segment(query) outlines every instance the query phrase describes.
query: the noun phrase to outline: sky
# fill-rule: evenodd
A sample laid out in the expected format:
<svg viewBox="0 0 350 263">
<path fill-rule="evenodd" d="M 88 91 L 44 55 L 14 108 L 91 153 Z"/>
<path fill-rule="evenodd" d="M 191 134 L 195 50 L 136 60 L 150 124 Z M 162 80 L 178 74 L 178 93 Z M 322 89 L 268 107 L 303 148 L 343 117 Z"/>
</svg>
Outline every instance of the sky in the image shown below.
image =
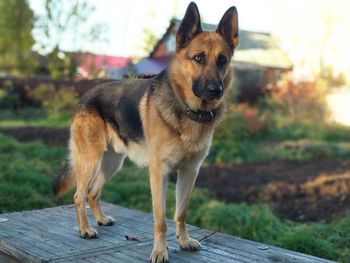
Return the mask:
<svg viewBox="0 0 350 263">
<path fill-rule="evenodd" d="M 345 0 L 211 0 L 196 0 L 201 16 L 202 22 L 217 24 L 226 10 L 233 5 L 237 7 L 239 18 L 239 25 L 241 29 L 271 33 L 279 45 L 287 54 L 295 66 L 294 75 L 302 79 L 307 79 L 315 75 L 319 71 L 321 62 L 334 68 L 336 73 L 343 73 L 350 82 L 350 53 L 348 49 L 350 45 L 350 18 L 348 14 L 350 9 L 350 1 Z M 66 51 L 74 51 L 80 48 L 84 50 L 100 54 L 106 54 L 118 56 L 147 56 L 142 50 L 145 41 L 144 30 L 149 28 L 159 39 L 164 33 L 172 17 L 182 18 L 190 1 L 186 0 L 88 0 L 91 4 L 95 6 L 95 10 L 89 19 L 90 22 L 104 22 L 108 28 L 105 34 L 106 42 L 89 43 L 73 40 L 68 34 L 61 43 L 60 48 Z M 40 14 L 43 9 L 43 0 L 28 0 L 35 13 Z"/>
<path fill-rule="evenodd" d="M 106 37 L 107 41 L 103 43 L 86 44 L 84 48 L 93 52 L 121 56 L 144 55 L 140 49 L 143 39 L 143 33 L 146 28 L 151 29 L 154 34 L 160 37 L 164 34 L 169 22 L 172 17 L 182 18 L 190 1 L 191 0 L 97 0 L 88 1 L 96 8 L 90 19 L 96 21 L 105 23 L 107 27 Z M 245 29 L 269 32 L 271 29 L 271 20 L 267 19 L 256 20 L 261 12 L 267 13 L 273 11 L 269 6 L 270 0 L 261 1 L 257 0 L 239 0 L 235 1 L 229 0 L 197 0 L 196 3 L 200 10 L 202 22 L 217 24 L 226 10 L 234 4 L 239 11 L 240 17 L 240 26 Z M 29 0 L 30 4 L 36 13 L 40 13 L 43 9 L 42 0 Z M 61 48 L 65 50 L 75 50 L 75 44 L 72 40 L 61 44 Z M 266 18 L 270 18 L 269 14 Z"/>
<path fill-rule="evenodd" d="M 159 37 L 163 35 L 169 23 L 170 18 L 174 16 L 178 18 L 182 18 L 190 1 L 186 0 L 182 1 L 178 0 L 150 0 L 146 1 L 132 0 L 117 0 L 113 1 L 105 0 L 93 0 L 101 15 L 108 19 L 109 30 L 110 37 L 107 50 L 112 54 L 119 55 L 140 55 L 139 47 L 142 46 L 143 32 L 146 28 L 151 28 L 155 34 Z M 196 2 L 201 14 L 202 22 L 212 23 L 217 24 L 226 10 L 233 5 L 236 5 L 240 14 L 240 24 L 242 28 L 268 32 L 271 28 L 269 19 L 257 23 L 255 18 L 260 9 L 268 13 L 268 7 L 266 3 L 271 1 L 242 0 L 238 1 L 226 0 L 197 0 Z M 253 5 L 254 9 L 248 11 Z M 112 2 L 114 4 L 107 5 Z"/>
</svg>

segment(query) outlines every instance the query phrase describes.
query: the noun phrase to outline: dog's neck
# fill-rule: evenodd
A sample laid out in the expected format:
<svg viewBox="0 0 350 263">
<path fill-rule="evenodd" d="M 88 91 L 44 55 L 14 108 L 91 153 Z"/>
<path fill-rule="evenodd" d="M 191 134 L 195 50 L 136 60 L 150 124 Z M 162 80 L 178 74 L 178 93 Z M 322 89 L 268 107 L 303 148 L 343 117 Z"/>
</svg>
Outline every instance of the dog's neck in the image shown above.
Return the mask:
<svg viewBox="0 0 350 263">
<path fill-rule="evenodd" d="M 207 110 L 191 109 L 186 103 L 176 92 L 169 79 L 167 70 L 163 70 L 155 79 L 160 79 L 167 84 L 162 91 L 158 90 L 157 93 L 160 91 L 160 95 L 165 95 L 163 91 L 167 91 L 168 99 L 171 99 L 172 103 L 171 103 L 175 110 L 175 114 L 178 116 L 181 115 L 190 120 L 199 123 L 206 123 L 210 124 L 211 123 L 215 123 L 221 114 L 223 106 L 221 105 L 215 109 Z M 158 105 L 161 115 L 164 115 L 163 109 L 162 105 Z M 174 96 L 176 100 L 173 100 Z M 161 97 L 164 99 L 164 96 Z"/>
<path fill-rule="evenodd" d="M 206 111 L 202 110 L 197 110 L 191 109 L 179 95 L 174 91 L 174 94 L 177 101 L 180 107 L 183 111 L 186 117 L 187 117 L 193 121 L 201 123 L 211 122 L 214 121 L 218 111 L 218 109 L 214 109 Z"/>
</svg>

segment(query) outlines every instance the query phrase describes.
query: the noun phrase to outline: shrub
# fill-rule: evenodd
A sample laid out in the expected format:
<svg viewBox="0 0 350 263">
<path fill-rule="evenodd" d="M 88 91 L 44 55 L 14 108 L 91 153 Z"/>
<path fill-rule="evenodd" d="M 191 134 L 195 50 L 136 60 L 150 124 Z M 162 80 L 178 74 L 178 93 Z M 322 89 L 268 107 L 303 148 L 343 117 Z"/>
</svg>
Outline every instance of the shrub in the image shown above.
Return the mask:
<svg viewBox="0 0 350 263">
<path fill-rule="evenodd" d="M 20 99 L 20 95 L 19 93 L 15 91 L 13 84 L 11 80 L 6 80 L 8 81 L 3 82 L 3 86 L 0 87 L 0 109 L 7 109 L 15 111 L 19 108 L 21 103 Z"/>
<path fill-rule="evenodd" d="M 327 123 L 328 111 L 325 101 L 325 88 L 319 87 L 314 83 L 299 83 L 295 84 L 286 79 L 281 85 L 271 90 L 270 94 L 263 98 L 256 105 L 242 104 L 231 104 L 226 118 L 215 132 L 210 153 L 207 160 L 211 162 L 222 163 L 240 163 L 250 161 L 256 161 L 276 159 L 293 159 L 303 160 L 307 159 L 338 158 L 344 159 L 350 157 L 349 146 L 337 143 L 350 140 L 350 128 L 344 126 Z"/>
<path fill-rule="evenodd" d="M 272 124 L 270 116 L 267 111 L 262 111 L 255 107 L 245 104 L 239 104 L 237 105 L 231 105 L 225 119 L 215 131 L 211 149 L 208 159 L 211 162 L 218 162 L 216 163 L 229 162 L 240 163 L 246 160 L 251 153 L 255 147 L 256 141 L 260 140 L 266 137 Z M 243 142 L 249 142 L 247 143 L 241 143 Z"/>
<path fill-rule="evenodd" d="M 335 243 L 330 241 L 324 234 L 327 228 L 326 225 L 314 223 L 315 224 L 295 224 L 292 228 L 288 229 L 283 233 L 278 238 L 274 243 L 278 246 L 282 246 L 288 249 L 308 254 L 312 254 L 322 258 L 335 259 L 337 258 L 337 252 L 336 248 Z"/>
<path fill-rule="evenodd" d="M 202 205 L 196 212 L 196 216 L 193 220 L 197 225 L 217 231 L 237 235 L 243 238 L 248 238 L 263 242 L 272 242 L 277 239 L 285 229 L 287 225 L 283 225 L 281 221 L 273 214 L 272 210 L 265 205 L 249 205 L 244 203 L 238 204 L 226 204 L 216 201 L 212 201 Z"/>
<path fill-rule="evenodd" d="M 325 89 L 317 88 L 314 83 L 309 83 L 299 82 L 298 84 L 294 84 L 291 80 L 285 80 L 282 84 L 271 91 L 270 96 L 266 100 L 267 106 L 271 113 L 275 115 L 277 126 L 283 126 L 295 123 L 299 124 L 308 123 L 314 125 L 321 123 L 324 123 L 328 114 L 325 99 Z"/>
<path fill-rule="evenodd" d="M 45 109 L 50 117 L 54 116 L 55 117 L 69 113 L 70 114 L 78 102 L 77 97 L 72 87 L 68 87 L 62 86 L 57 90 L 52 84 L 41 84 L 36 88 L 28 91 L 29 97 L 40 102 L 42 107 Z"/>
</svg>

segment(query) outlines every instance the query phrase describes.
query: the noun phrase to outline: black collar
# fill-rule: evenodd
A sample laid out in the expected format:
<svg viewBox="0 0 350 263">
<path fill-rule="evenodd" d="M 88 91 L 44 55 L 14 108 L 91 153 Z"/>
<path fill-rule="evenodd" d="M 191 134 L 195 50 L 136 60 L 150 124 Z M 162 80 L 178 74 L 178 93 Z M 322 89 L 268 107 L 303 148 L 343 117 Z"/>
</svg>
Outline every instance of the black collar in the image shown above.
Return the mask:
<svg viewBox="0 0 350 263">
<path fill-rule="evenodd" d="M 180 107 L 184 112 L 187 117 L 193 121 L 201 123 L 204 123 L 214 121 L 218 111 L 217 109 L 213 109 L 208 111 L 198 110 L 194 110 L 189 107 L 176 93 L 175 91 L 174 91 L 176 99 L 178 102 L 180 106 Z"/>
<path fill-rule="evenodd" d="M 201 123 L 210 122 L 214 120 L 216 116 L 217 112 L 217 110 L 215 109 L 208 111 L 196 110 L 198 111 L 193 110 L 188 107 L 187 108 L 185 113 L 188 118 L 194 121 Z"/>
</svg>

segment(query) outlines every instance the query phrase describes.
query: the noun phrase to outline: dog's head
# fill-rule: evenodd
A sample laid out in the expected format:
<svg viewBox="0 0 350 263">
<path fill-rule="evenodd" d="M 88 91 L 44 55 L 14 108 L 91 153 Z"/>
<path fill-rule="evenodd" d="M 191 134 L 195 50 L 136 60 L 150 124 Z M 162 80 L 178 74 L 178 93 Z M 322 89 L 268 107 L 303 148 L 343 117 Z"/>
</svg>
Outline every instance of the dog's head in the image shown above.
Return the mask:
<svg viewBox="0 0 350 263">
<path fill-rule="evenodd" d="M 230 85 L 232 78 L 232 70 L 230 64 L 233 52 L 238 43 L 238 15 L 235 7 L 229 8 L 223 16 L 215 32 L 207 32 L 202 30 L 199 12 L 196 4 L 192 2 L 188 6 L 186 13 L 178 30 L 176 37 L 176 55 L 170 66 L 172 82 L 177 93 L 189 107 L 196 109 L 206 109 L 215 108 L 221 101 L 226 90 Z"/>
</svg>

